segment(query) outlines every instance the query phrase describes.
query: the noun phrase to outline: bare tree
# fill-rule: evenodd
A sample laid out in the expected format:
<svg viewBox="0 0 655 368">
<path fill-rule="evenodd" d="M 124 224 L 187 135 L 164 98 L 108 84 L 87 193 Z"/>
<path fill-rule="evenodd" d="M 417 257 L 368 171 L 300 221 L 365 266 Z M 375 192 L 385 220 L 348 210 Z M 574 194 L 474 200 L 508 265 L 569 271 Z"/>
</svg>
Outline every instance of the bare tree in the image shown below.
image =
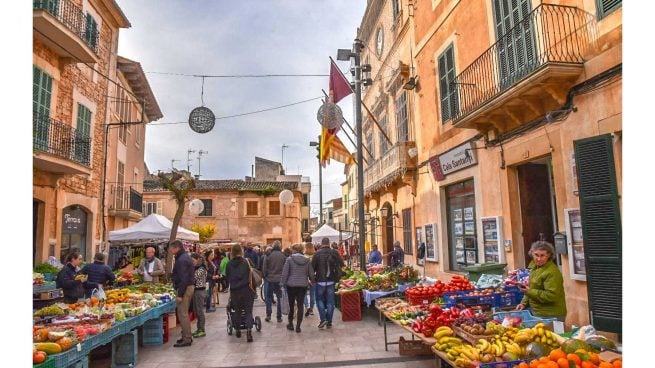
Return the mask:
<svg viewBox="0 0 655 368">
<path fill-rule="evenodd" d="M 188 172 L 174 170 L 170 173 L 162 172 L 158 173 L 158 178 L 162 188 L 173 193 L 177 206 L 172 226 L 169 244 L 175 240 L 177 236 L 177 231 L 184 211 L 185 205 L 188 200 L 188 193 L 195 188 L 196 184 L 195 180 Z M 167 279 L 169 278 L 172 271 L 173 261 L 173 256 L 169 246 L 169 251 L 167 252 L 165 270 Z"/>
</svg>

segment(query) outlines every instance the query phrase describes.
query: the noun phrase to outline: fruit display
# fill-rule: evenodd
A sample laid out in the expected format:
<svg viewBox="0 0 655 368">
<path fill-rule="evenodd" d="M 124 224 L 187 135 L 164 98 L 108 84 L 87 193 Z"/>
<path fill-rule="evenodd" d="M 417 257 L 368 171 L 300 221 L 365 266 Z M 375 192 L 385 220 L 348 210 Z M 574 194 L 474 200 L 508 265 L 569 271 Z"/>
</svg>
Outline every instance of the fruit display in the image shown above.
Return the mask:
<svg viewBox="0 0 655 368">
<path fill-rule="evenodd" d="M 381 264 L 370 264 L 368 265 L 367 266 L 367 274 L 371 276 L 382 272 L 388 267 Z"/>
<path fill-rule="evenodd" d="M 119 284 L 132 284 L 136 282 L 138 282 L 139 278 L 140 277 L 133 272 L 129 271 L 124 271 L 120 270 L 115 273 L 116 277 L 116 283 Z"/>
<path fill-rule="evenodd" d="M 410 265 L 405 265 L 401 267 L 393 270 L 392 274 L 394 278 L 397 283 L 409 283 L 416 282 L 419 278 L 419 272 L 415 268 Z"/>
<path fill-rule="evenodd" d="M 560 347 L 559 341 L 561 338 L 556 334 L 544 328 L 544 324 L 540 322 L 536 324 L 533 328 L 527 328 L 519 330 L 514 337 L 513 340 L 520 345 L 525 345 L 536 342 L 544 345 L 549 351 Z"/>
<path fill-rule="evenodd" d="M 33 272 L 33 285 L 41 285 L 45 283 L 44 276 L 43 274 L 35 272 Z"/>
<path fill-rule="evenodd" d="M 452 361 L 456 367 L 469 368 L 476 367 L 480 361 L 480 355 L 478 349 L 465 342 L 460 338 L 455 336 L 454 332 L 450 327 L 442 326 L 435 331 L 434 337 L 437 341 L 434 346 L 435 349 L 444 353 L 450 361 Z"/>
<path fill-rule="evenodd" d="M 59 306 L 56 304 L 52 304 L 52 305 L 44 307 L 40 309 L 36 312 L 33 314 L 36 316 L 54 316 L 61 315 L 65 314 L 64 310 Z"/>
<path fill-rule="evenodd" d="M 579 349 L 572 353 L 567 353 L 562 349 L 554 349 L 547 355 L 532 360 L 528 363 L 522 363 L 523 365 L 519 365 L 520 368 L 540 368 L 555 367 L 578 368 L 622 368 L 622 359 L 616 359 L 611 362 L 603 361 L 595 352 Z"/>
<path fill-rule="evenodd" d="M 397 289 L 397 284 L 393 278 L 390 274 L 375 274 L 368 279 L 363 282 L 363 288 L 370 291 L 388 291 Z"/>
<path fill-rule="evenodd" d="M 60 270 L 56 267 L 48 263 L 41 263 L 36 266 L 33 271 L 35 273 L 45 274 L 48 273 L 57 274 Z"/>
<path fill-rule="evenodd" d="M 365 273 L 361 271 L 354 271 L 350 269 L 346 269 L 346 272 L 337 285 L 336 293 L 338 294 L 346 292 L 357 291 L 364 289 L 364 282 L 368 279 Z"/>
<path fill-rule="evenodd" d="M 448 284 L 443 287 L 443 292 L 463 291 L 470 290 L 474 290 L 475 288 L 471 283 L 469 279 L 458 275 L 454 275 Z"/>
</svg>

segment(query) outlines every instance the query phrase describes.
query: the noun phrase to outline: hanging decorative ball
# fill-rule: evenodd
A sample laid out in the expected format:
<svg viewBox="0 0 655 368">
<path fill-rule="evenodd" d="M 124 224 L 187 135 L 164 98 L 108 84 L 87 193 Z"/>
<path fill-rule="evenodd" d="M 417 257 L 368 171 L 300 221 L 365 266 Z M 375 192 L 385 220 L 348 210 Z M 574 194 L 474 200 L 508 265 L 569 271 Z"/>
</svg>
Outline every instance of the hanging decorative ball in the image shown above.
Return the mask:
<svg viewBox="0 0 655 368">
<path fill-rule="evenodd" d="M 199 199 L 193 199 L 189 204 L 189 209 L 192 215 L 198 215 L 204 211 L 204 203 Z"/>
<path fill-rule="evenodd" d="M 214 126 L 215 122 L 215 115 L 209 108 L 202 106 L 193 109 L 189 116 L 189 125 L 194 132 L 201 133 L 206 133 L 212 130 Z"/>
<path fill-rule="evenodd" d="M 292 203 L 294 196 L 292 192 L 290 190 L 286 189 L 279 193 L 279 199 L 281 203 L 286 205 Z"/>
<path fill-rule="evenodd" d="M 332 102 L 327 101 L 320 107 L 317 113 L 317 118 L 320 124 L 327 129 L 331 129 L 340 128 L 343 123 L 343 115 L 342 111 L 338 105 Z"/>
</svg>

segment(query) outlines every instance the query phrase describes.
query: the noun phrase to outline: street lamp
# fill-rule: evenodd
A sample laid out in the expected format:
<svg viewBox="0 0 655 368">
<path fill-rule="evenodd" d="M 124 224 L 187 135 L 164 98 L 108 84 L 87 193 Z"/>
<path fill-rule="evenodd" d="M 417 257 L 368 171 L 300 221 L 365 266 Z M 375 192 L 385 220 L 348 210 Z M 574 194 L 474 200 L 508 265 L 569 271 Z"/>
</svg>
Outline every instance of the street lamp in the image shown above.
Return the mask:
<svg viewBox="0 0 655 368">
<path fill-rule="evenodd" d="M 316 147 L 316 148 L 318 152 L 317 157 L 319 165 L 319 202 L 320 200 L 319 207 L 320 211 L 319 218 L 319 224 L 320 226 L 323 222 L 323 212 L 322 189 L 322 168 L 320 160 L 320 147 L 321 137 L 319 134 L 318 139 L 318 141 L 310 141 L 309 144 L 310 147 Z"/>
</svg>

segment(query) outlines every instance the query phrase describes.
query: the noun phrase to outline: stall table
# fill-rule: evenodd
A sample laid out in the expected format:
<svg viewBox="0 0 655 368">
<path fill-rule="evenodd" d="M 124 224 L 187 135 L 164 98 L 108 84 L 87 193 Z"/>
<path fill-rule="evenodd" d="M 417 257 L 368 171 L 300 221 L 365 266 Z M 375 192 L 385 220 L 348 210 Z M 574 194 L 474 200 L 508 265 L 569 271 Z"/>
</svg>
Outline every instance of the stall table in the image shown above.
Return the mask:
<svg viewBox="0 0 655 368">
<path fill-rule="evenodd" d="M 385 351 L 388 351 L 388 345 L 396 345 L 400 342 L 388 342 L 387 325 L 388 321 L 391 321 L 395 324 L 399 326 L 411 334 L 413 341 L 417 338 L 422 341 L 426 344 L 432 346 L 436 343 L 436 339 L 432 337 L 426 337 L 422 334 L 415 333 L 409 326 L 404 326 L 395 320 L 392 319 L 390 313 L 382 311 L 378 309 L 381 315 L 384 320 L 383 325 L 384 335 Z"/>
</svg>

